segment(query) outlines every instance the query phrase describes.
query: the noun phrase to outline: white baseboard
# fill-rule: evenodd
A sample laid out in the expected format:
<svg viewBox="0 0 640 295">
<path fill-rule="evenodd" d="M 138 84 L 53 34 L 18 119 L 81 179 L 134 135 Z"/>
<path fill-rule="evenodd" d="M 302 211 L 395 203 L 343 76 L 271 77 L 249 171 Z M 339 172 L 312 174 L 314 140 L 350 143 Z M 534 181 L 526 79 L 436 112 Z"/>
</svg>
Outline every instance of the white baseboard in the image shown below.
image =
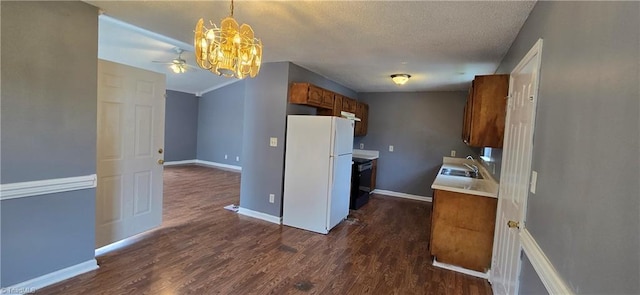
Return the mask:
<svg viewBox="0 0 640 295">
<path fill-rule="evenodd" d="M 163 166 L 168 166 L 183 165 L 196 164 L 196 161 L 198 160 L 193 159 L 191 160 L 186 160 L 174 161 L 170 161 L 164 162 Z"/>
<path fill-rule="evenodd" d="M 441 268 L 450 270 L 469 275 L 485 279 L 489 279 L 489 274 L 488 272 L 484 273 L 473 270 L 471 270 L 461 267 L 444 263 L 438 262 L 434 257 L 432 265 Z"/>
<path fill-rule="evenodd" d="M 570 295 L 574 293 L 566 284 L 552 264 L 537 243 L 529 231 L 525 228 L 519 233 L 522 247 L 524 251 L 536 272 L 543 283 L 549 294 L 565 294 Z"/>
<path fill-rule="evenodd" d="M 432 197 L 408 194 L 399 192 L 390 191 L 386 190 L 374 189 L 373 193 L 378 194 L 389 196 L 402 198 L 421 201 L 430 202 L 432 202 Z"/>
<path fill-rule="evenodd" d="M 91 175 L 62 178 L 40 180 L 5 184 L 0 185 L 0 200 L 4 200 L 41 195 L 70 191 L 95 188 L 97 183 L 97 177 L 95 173 Z"/>
<path fill-rule="evenodd" d="M 255 211 L 248 209 L 240 207 L 237 213 L 247 216 L 267 221 L 273 223 L 277 224 L 281 224 L 281 217 L 278 217 L 260 212 Z"/>
<path fill-rule="evenodd" d="M 22 294 L 33 293 L 34 291 L 59 282 L 99 268 L 96 259 L 92 259 L 48 274 L 24 282 L 0 289 L 0 294 Z"/>
<path fill-rule="evenodd" d="M 235 172 L 241 172 L 242 168 L 241 166 L 237 166 L 233 165 L 225 164 L 214 162 L 199 160 L 195 160 L 195 164 L 210 167 L 217 168 L 225 170 L 227 170 Z"/>
</svg>

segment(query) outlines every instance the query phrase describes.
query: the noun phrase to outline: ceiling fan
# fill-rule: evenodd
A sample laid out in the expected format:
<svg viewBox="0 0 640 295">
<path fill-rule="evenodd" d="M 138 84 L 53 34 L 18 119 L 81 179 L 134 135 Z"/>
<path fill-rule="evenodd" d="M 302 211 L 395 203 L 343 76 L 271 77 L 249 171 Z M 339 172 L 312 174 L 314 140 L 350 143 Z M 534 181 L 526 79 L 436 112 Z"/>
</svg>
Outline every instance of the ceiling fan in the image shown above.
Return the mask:
<svg viewBox="0 0 640 295">
<path fill-rule="evenodd" d="M 195 68 L 194 66 L 187 64 L 186 60 L 182 58 L 181 54 L 185 51 L 184 50 L 176 47 L 174 49 L 178 55 L 178 57 L 172 60 L 167 62 L 163 61 L 153 61 L 151 62 L 170 65 L 169 67 L 173 72 L 177 74 L 184 73 L 190 68 Z"/>
</svg>

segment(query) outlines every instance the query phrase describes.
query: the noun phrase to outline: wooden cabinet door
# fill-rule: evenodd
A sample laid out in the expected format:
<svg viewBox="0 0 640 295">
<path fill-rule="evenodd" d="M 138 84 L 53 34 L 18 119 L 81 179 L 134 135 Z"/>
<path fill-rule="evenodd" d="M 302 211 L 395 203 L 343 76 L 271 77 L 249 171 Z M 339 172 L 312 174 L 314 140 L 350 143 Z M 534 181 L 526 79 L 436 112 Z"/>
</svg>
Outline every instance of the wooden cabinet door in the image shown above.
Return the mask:
<svg viewBox="0 0 640 295">
<path fill-rule="evenodd" d="M 463 129 L 463 139 L 469 146 L 478 147 L 492 147 L 501 148 L 503 143 L 504 130 L 506 114 L 506 98 L 508 94 L 508 83 L 509 75 L 488 75 L 484 76 L 476 76 L 473 82 L 465 111 L 465 115 Z"/>
<path fill-rule="evenodd" d="M 344 97 L 342 101 L 342 111 L 350 112 L 355 114 L 356 113 L 356 109 L 357 101 L 353 99 L 347 98 L 349 97 Z"/>
<path fill-rule="evenodd" d="M 362 121 L 363 123 L 363 136 L 367 134 L 368 130 L 368 118 L 369 108 L 368 104 L 364 104 L 363 108 L 364 108 L 362 115 L 363 115 Z"/>
<path fill-rule="evenodd" d="M 471 120 L 473 101 L 473 81 L 472 84 L 468 92 L 468 96 L 467 101 L 464 108 L 463 122 L 462 139 L 466 144 L 469 144 L 471 124 Z"/>
<path fill-rule="evenodd" d="M 361 119 L 361 121 L 356 121 L 355 125 L 354 136 L 364 136 L 367 134 L 368 122 L 368 105 L 364 103 L 360 102 L 357 102 L 356 107 L 356 117 Z"/>
<path fill-rule="evenodd" d="M 371 191 L 375 190 L 376 185 L 377 171 L 377 159 L 373 159 L 372 162 L 371 182 Z"/>
<path fill-rule="evenodd" d="M 344 97 L 338 94 L 334 93 L 333 96 L 333 103 L 332 108 L 318 108 L 317 111 L 317 115 L 326 116 L 335 116 L 339 117 L 341 116 L 342 106 L 342 102 L 344 98 Z"/>
<path fill-rule="evenodd" d="M 320 107 L 322 106 L 323 98 L 323 89 L 315 86 L 308 83 L 292 83 L 289 93 L 289 103 L 299 104 Z"/>
<path fill-rule="evenodd" d="M 326 90 L 323 90 L 322 94 L 322 98 L 321 107 L 323 107 L 329 109 L 333 109 L 334 107 L 334 93 L 330 91 Z"/>
<path fill-rule="evenodd" d="M 341 95 L 337 94 L 334 94 L 334 102 L 332 111 L 332 115 L 335 116 L 340 117 L 341 115 L 342 108 L 343 102 L 345 98 Z"/>
<path fill-rule="evenodd" d="M 490 267 L 492 252 L 497 203 L 497 199 L 493 198 L 440 190 L 434 190 L 433 208 L 430 243 L 429 247 L 431 254 L 440 262 L 459 266 L 484 273 Z"/>
<path fill-rule="evenodd" d="M 323 104 L 323 89 L 320 88 L 313 85 L 309 85 L 308 98 L 308 103 L 315 105 L 320 106 Z"/>
</svg>

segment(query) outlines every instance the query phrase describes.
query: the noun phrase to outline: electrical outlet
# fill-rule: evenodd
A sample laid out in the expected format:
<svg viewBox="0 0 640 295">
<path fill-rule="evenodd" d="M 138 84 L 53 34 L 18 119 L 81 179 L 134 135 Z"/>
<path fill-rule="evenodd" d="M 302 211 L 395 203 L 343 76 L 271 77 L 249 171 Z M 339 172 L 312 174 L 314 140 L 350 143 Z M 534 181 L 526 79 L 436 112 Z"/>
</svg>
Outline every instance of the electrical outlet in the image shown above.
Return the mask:
<svg viewBox="0 0 640 295">
<path fill-rule="evenodd" d="M 364 143 L 360 143 L 359 146 L 360 149 L 364 149 Z"/>
<path fill-rule="evenodd" d="M 270 146 L 273 147 L 277 147 L 277 137 L 271 137 L 270 140 Z"/>
<path fill-rule="evenodd" d="M 239 156 L 236 156 L 236 161 L 239 162 Z"/>
<path fill-rule="evenodd" d="M 389 152 L 393 152 L 394 150 L 394 146 L 393 145 L 389 145 Z"/>
<path fill-rule="evenodd" d="M 536 171 L 532 171 L 531 175 L 530 190 L 531 193 L 535 194 L 536 190 L 537 180 L 537 173 Z"/>
<path fill-rule="evenodd" d="M 226 153 L 224 156 L 224 159 L 228 159 L 228 155 Z"/>
<path fill-rule="evenodd" d="M 452 156 L 450 157 L 455 157 L 456 155 L 456 150 L 451 150 L 450 155 Z"/>
<path fill-rule="evenodd" d="M 275 199 L 275 195 L 273 194 L 269 194 L 269 201 L 270 203 L 274 203 Z"/>
</svg>

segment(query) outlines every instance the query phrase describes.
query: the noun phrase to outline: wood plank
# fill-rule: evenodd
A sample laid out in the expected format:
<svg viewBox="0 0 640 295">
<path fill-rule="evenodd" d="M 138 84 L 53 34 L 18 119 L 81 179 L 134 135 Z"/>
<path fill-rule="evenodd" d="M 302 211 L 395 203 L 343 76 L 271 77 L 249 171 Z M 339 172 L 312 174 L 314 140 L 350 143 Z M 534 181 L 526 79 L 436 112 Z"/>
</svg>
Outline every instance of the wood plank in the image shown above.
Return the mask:
<svg viewBox="0 0 640 295">
<path fill-rule="evenodd" d="M 431 205 L 427 203 L 378 195 L 374 194 L 367 205 L 351 213 L 349 219 L 338 225 L 327 236 L 248 217 L 223 209 L 223 206 L 239 202 L 240 174 L 216 169 L 194 166 L 175 166 L 165 168 L 164 222 L 161 228 L 143 234 L 138 242 L 98 257 L 99 269 L 39 290 L 36 294 L 329 294 L 465 294 L 469 292 L 480 295 L 492 293 L 489 283 L 485 280 L 433 267 L 428 250 Z"/>
</svg>

